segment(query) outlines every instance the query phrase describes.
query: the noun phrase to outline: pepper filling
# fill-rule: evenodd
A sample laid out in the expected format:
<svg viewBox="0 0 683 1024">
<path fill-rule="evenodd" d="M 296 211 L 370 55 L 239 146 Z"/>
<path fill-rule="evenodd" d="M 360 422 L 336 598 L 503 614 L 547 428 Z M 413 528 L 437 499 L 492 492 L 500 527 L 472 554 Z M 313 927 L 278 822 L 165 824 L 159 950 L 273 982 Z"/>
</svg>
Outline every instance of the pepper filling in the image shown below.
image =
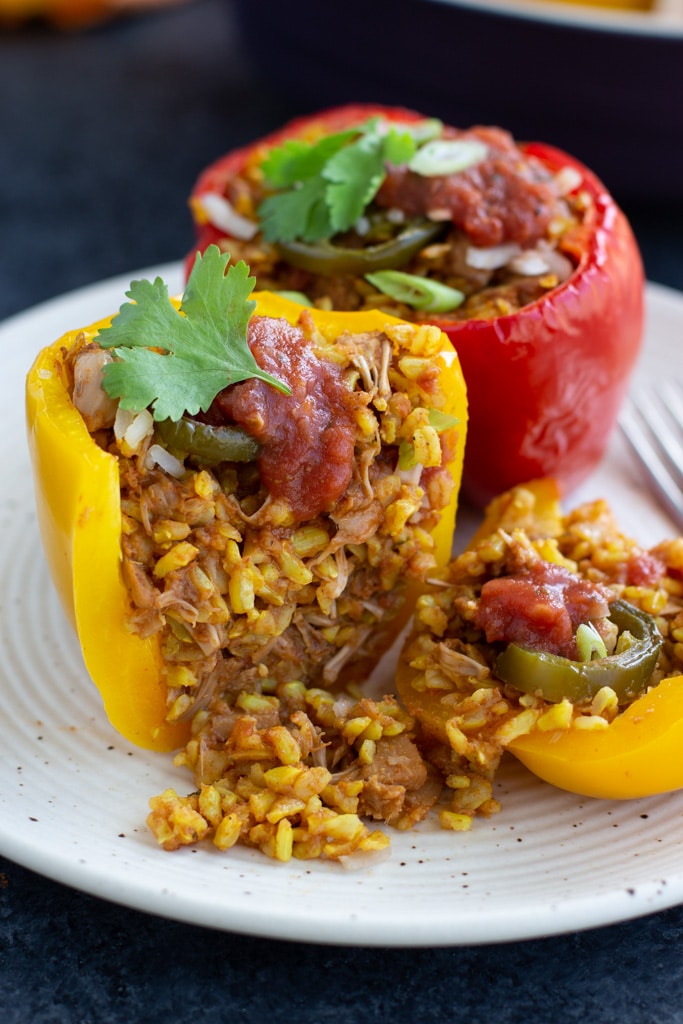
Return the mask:
<svg viewBox="0 0 683 1024">
<path fill-rule="evenodd" d="M 441 321 L 507 316 L 532 303 L 570 277 L 575 267 L 576 242 L 592 203 L 582 186 L 580 173 L 572 167 L 549 170 L 540 160 L 523 152 L 508 132 L 491 126 L 460 130 L 441 126 L 439 136 L 424 145 L 425 154 L 435 145 L 446 150 L 445 160 L 437 149 L 432 159 L 384 164 L 381 183 L 353 224 L 310 241 L 294 237 L 277 237 L 277 229 L 262 226 L 261 216 L 270 201 L 288 193 L 269 184 L 262 148 L 256 149 L 241 169 L 226 180 L 222 192 L 193 196 L 192 204 L 198 228 L 207 239 L 249 264 L 260 288 L 295 293 L 301 300 L 320 308 L 346 310 L 380 308 L 404 319 L 427 322 L 436 311 Z M 317 178 L 293 183 L 292 196 L 325 187 L 325 168 Z M 447 157 L 453 144 L 472 153 L 453 171 Z"/>
<path fill-rule="evenodd" d="M 647 552 L 620 531 L 605 501 L 589 502 L 565 516 L 538 499 L 533 488 L 520 487 L 499 498 L 494 531 L 458 556 L 418 604 L 413 631 L 401 654 L 397 679 L 399 696 L 423 729 L 418 744 L 444 775 L 452 791 L 448 810 L 441 813 L 445 827 L 468 828 L 474 815 L 488 815 L 498 808 L 492 786 L 504 751 L 515 739 L 538 730 L 551 740 L 566 730 L 604 730 L 633 701 L 664 678 L 683 673 L 683 648 L 678 638 L 683 624 L 683 540 L 666 541 Z"/>
</svg>

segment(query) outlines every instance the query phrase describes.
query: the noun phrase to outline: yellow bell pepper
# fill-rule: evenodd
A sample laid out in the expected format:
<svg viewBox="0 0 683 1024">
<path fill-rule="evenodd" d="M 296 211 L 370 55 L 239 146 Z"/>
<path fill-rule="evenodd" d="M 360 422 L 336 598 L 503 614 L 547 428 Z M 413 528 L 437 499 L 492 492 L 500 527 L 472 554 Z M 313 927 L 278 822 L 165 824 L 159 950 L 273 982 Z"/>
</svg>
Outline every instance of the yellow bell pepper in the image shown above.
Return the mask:
<svg viewBox="0 0 683 1024">
<path fill-rule="evenodd" d="M 512 740 L 505 747 L 539 778 L 559 788 L 594 798 L 630 799 L 683 789 L 683 760 L 680 755 L 683 744 L 683 674 L 665 678 L 626 707 L 609 723 L 599 728 L 535 729 Z M 544 479 L 524 485 L 533 502 L 519 500 L 522 488 L 507 492 L 489 504 L 484 521 L 468 546 L 472 549 L 500 528 L 508 531 L 517 528 L 529 530 L 534 537 L 559 537 L 562 520 L 559 491 L 554 480 Z M 447 724 L 452 715 L 451 706 L 442 700 L 443 691 L 416 690 L 412 684 L 418 672 L 401 658 L 397 668 L 397 690 L 410 713 L 420 720 L 428 734 L 445 743 L 449 742 Z"/>
<path fill-rule="evenodd" d="M 155 637 L 143 639 L 127 627 L 131 603 L 121 572 L 121 518 L 118 458 L 97 446 L 70 399 L 63 360 L 80 331 L 73 331 L 40 352 L 28 374 L 26 397 L 28 438 L 33 467 L 38 520 L 51 575 L 65 612 L 80 641 L 87 670 L 100 691 L 107 715 L 116 729 L 129 740 L 147 749 L 168 750 L 182 745 L 188 737 L 189 724 L 166 722 L 167 705 L 160 645 Z M 436 561 L 443 566 L 450 556 L 467 425 L 466 390 L 457 355 L 444 334 L 434 361 L 439 366 L 441 387 L 447 398 L 442 411 L 458 419 L 456 450 L 449 465 L 456 485 L 450 502 L 433 533 Z M 348 331 L 354 333 L 377 330 L 401 322 L 375 311 L 367 313 L 310 312 L 318 329 L 328 340 Z M 270 293 L 255 293 L 257 316 L 282 317 L 295 324 L 303 310 L 298 304 Z M 111 321 L 106 319 L 84 329 L 92 338 Z M 395 625 L 397 633 L 412 610 L 412 599 Z"/>
<path fill-rule="evenodd" d="M 683 788 L 683 676 L 677 675 L 665 679 L 631 704 L 603 730 L 570 730 L 548 734 L 536 731 L 512 741 L 508 749 L 538 777 L 562 789 L 592 797 L 615 799 L 626 799 L 649 796 Z"/>
</svg>

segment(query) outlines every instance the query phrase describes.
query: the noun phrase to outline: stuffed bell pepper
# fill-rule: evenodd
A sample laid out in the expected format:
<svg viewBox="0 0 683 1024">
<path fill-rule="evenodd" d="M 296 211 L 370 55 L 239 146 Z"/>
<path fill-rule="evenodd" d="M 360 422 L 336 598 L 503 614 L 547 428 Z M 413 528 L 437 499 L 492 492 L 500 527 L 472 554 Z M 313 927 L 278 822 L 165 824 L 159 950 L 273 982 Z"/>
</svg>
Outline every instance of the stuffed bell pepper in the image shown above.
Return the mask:
<svg viewBox="0 0 683 1024">
<path fill-rule="evenodd" d="M 470 422 L 463 488 L 480 505 L 513 485 L 542 476 L 554 476 L 566 494 L 594 468 L 604 452 L 642 340 L 644 270 L 627 220 L 599 180 L 576 159 L 546 144 L 516 142 L 499 127 L 453 128 L 405 109 L 353 104 L 298 119 L 277 132 L 216 161 L 200 175 L 190 200 L 200 251 L 213 242 L 249 263 L 260 287 L 294 293 L 313 306 L 343 310 L 379 309 L 415 322 L 437 324 L 455 344 L 469 389 Z"/>
<path fill-rule="evenodd" d="M 546 782 L 583 795 L 614 799 L 646 796 L 683 788 L 683 538 L 666 541 L 647 551 L 621 533 L 605 501 L 590 502 L 563 515 L 555 481 L 544 479 L 516 488 L 493 501 L 482 526 L 466 551 L 453 560 L 431 592 L 419 598 L 413 630 L 400 656 L 396 687 L 408 710 L 422 725 L 421 747 L 447 780 L 453 796 L 441 819 L 445 827 L 468 828 L 474 816 L 498 809 L 492 785 L 501 757 L 507 749 Z"/>
<path fill-rule="evenodd" d="M 419 761 L 410 738 L 410 722 L 395 700 L 342 702 L 333 694 L 366 677 L 408 618 L 424 580 L 450 557 L 467 423 L 466 391 L 456 352 L 438 328 L 399 321 L 380 312 L 320 313 L 267 293 L 251 294 L 254 278 L 212 246 L 197 260 L 181 301 L 171 300 L 163 280 L 134 282 L 116 317 L 72 333 L 40 352 L 27 378 L 27 415 L 40 527 L 52 575 L 112 724 L 128 739 L 151 749 L 185 748 L 177 757 L 195 773 L 196 793 L 186 798 L 167 791 L 154 802 L 149 824 L 167 849 L 210 835 L 222 849 L 242 841 L 276 857 L 337 855 L 377 841 L 360 820 L 362 779 L 385 744 L 402 745 Z M 357 780 L 333 786 L 333 772 L 355 768 Z M 278 797 L 289 809 L 267 819 L 265 808 Z"/>
</svg>

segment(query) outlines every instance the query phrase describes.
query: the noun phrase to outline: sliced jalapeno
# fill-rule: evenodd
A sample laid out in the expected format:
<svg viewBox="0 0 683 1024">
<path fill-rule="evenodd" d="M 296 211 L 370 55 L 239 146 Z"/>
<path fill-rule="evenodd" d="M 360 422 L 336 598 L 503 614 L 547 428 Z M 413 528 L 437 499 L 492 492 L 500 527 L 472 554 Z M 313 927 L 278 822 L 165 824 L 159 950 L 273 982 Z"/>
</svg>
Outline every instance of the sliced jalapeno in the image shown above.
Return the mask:
<svg viewBox="0 0 683 1024">
<path fill-rule="evenodd" d="M 596 660 L 579 662 L 556 655 L 511 644 L 496 658 L 495 673 L 499 678 L 526 693 L 538 695 L 553 704 L 566 698 L 575 703 L 588 702 L 603 687 L 609 687 L 615 691 L 620 703 L 629 703 L 644 691 L 653 673 L 662 644 L 662 639 L 653 617 L 622 600 L 615 600 L 610 606 L 610 620 L 616 624 L 620 634 L 616 653 Z"/>
<path fill-rule="evenodd" d="M 327 240 L 311 243 L 296 241 L 278 243 L 277 248 L 281 255 L 292 265 L 310 272 L 323 275 L 351 274 L 359 275 L 382 269 L 393 269 L 407 264 L 416 253 L 443 233 L 446 225 L 424 218 L 406 224 L 392 239 L 361 248 L 347 248 Z"/>
<path fill-rule="evenodd" d="M 224 461 L 239 462 L 249 462 L 255 459 L 259 450 L 258 442 L 244 429 L 236 425 L 227 425 L 215 426 L 182 417 L 179 421 L 165 420 L 156 424 L 156 429 L 166 447 L 174 454 L 180 453 L 196 457 L 204 466 L 212 466 Z"/>
</svg>

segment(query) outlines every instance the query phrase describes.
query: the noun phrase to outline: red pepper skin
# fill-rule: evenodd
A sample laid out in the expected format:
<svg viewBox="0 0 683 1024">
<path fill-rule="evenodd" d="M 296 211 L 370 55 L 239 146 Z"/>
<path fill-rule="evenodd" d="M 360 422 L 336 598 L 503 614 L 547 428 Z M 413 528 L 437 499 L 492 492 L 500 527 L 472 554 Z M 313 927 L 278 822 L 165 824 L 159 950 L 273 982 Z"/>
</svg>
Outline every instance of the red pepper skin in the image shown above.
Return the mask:
<svg viewBox="0 0 683 1024">
<path fill-rule="evenodd" d="M 462 492 L 477 505 L 484 505 L 495 495 L 536 477 L 555 477 L 564 496 L 573 490 L 590 474 L 603 457 L 640 350 L 643 331 L 644 274 L 639 250 L 627 219 L 599 179 L 576 159 L 549 145 L 534 142 L 520 146 L 553 171 L 569 166 L 581 173 L 580 190 L 590 195 L 594 203 L 581 228 L 574 233 L 575 270 L 567 280 L 518 312 L 489 320 L 475 319 L 452 323 L 433 319 L 448 336 L 458 352 L 468 388 L 470 419 Z M 225 184 L 258 151 L 319 128 L 327 134 L 378 115 L 397 122 L 423 119 L 423 115 L 405 109 L 368 105 L 348 105 L 294 120 L 278 131 L 219 159 L 201 174 L 192 193 L 223 192 Z M 197 244 L 187 260 L 190 266 L 196 252 L 226 235 L 209 225 L 197 226 Z"/>
</svg>

